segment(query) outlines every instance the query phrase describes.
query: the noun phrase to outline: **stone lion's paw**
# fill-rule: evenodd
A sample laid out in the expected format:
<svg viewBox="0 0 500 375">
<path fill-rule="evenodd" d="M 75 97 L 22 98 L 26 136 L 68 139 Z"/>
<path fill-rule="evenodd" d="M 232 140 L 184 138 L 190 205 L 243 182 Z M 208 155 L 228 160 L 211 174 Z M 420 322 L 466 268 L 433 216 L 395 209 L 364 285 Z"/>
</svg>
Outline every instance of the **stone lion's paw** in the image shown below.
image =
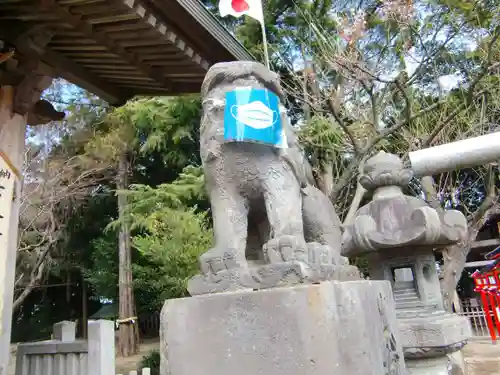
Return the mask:
<svg viewBox="0 0 500 375">
<path fill-rule="evenodd" d="M 235 252 L 230 251 L 223 249 L 215 247 L 200 256 L 199 260 L 202 273 L 206 275 L 210 273 L 215 274 L 223 270 L 227 270 L 240 268 L 244 268 L 248 267 L 246 259 L 240 259 Z"/>
<path fill-rule="evenodd" d="M 263 247 L 264 254 L 266 259 L 269 263 L 279 263 L 296 260 L 306 262 L 308 257 L 307 248 L 305 241 L 295 236 L 289 235 L 285 235 L 269 240 Z"/>
</svg>

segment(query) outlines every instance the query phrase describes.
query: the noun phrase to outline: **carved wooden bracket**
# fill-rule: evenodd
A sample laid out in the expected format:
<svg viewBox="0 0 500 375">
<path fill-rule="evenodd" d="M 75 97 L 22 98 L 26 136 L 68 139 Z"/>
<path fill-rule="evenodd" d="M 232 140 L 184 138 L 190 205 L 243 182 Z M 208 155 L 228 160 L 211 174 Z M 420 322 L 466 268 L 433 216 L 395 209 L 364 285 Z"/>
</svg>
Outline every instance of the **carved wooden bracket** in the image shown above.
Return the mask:
<svg viewBox="0 0 500 375">
<path fill-rule="evenodd" d="M 29 112 L 33 106 L 40 98 L 43 91 L 50 86 L 52 82 L 52 78 L 44 75 L 36 71 L 34 71 L 27 75 L 21 83 L 17 85 L 16 89 L 14 105 L 14 111 L 20 114 L 25 114 Z"/>
<path fill-rule="evenodd" d="M 16 91 L 14 103 L 14 112 L 21 114 L 28 114 L 28 119 L 27 120 L 29 125 L 40 125 L 52 121 L 62 120 L 65 116 L 64 112 L 57 111 L 50 102 L 40 99 L 42 92 L 52 84 L 52 77 L 46 76 L 35 71 L 30 74 L 16 87 Z"/>
<path fill-rule="evenodd" d="M 51 72 L 46 65 L 41 62 L 40 58 L 45 52 L 47 46 L 55 34 L 53 30 L 43 26 L 36 25 L 28 29 L 21 31 L 14 39 L 16 48 L 20 55 L 16 57 L 16 64 L 11 65 L 10 73 L 14 76 L 10 83 L 16 87 L 13 111 L 23 115 L 28 114 L 28 124 L 33 125 L 37 125 L 64 118 L 64 113 L 56 111 L 50 102 L 44 100 L 40 100 L 41 93 L 52 84 Z"/>
<path fill-rule="evenodd" d="M 44 54 L 46 46 L 50 43 L 55 34 L 54 31 L 44 26 L 35 26 L 28 29 L 16 38 L 15 45 L 21 50 L 23 54 L 33 56 L 39 56 Z"/>
<path fill-rule="evenodd" d="M 63 120 L 65 116 L 65 112 L 60 112 L 55 109 L 51 103 L 45 100 L 41 99 L 35 103 L 31 110 L 28 114 L 27 123 L 32 126 L 45 124 L 51 121 L 59 121 Z"/>
</svg>

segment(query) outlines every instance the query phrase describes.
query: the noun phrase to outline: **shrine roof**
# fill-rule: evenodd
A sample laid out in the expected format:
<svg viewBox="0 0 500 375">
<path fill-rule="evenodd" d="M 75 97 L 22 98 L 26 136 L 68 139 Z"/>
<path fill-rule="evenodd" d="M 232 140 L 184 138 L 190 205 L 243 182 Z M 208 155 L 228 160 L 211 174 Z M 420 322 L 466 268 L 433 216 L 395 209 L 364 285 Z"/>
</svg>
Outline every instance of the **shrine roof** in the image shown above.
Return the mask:
<svg viewBox="0 0 500 375">
<path fill-rule="evenodd" d="M 25 60 L 36 59 L 54 71 L 59 76 L 97 95 L 113 104 L 119 104 L 135 95 L 170 95 L 199 92 L 204 75 L 210 66 L 216 62 L 238 60 L 254 60 L 249 53 L 198 0 L 0 0 L 0 39 L 16 49 L 16 54 Z"/>
<path fill-rule="evenodd" d="M 500 246 L 489 252 L 485 255 L 485 259 L 489 259 L 487 260 L 494 259 L 499 259 L 500 257 Z"/>
</svg>

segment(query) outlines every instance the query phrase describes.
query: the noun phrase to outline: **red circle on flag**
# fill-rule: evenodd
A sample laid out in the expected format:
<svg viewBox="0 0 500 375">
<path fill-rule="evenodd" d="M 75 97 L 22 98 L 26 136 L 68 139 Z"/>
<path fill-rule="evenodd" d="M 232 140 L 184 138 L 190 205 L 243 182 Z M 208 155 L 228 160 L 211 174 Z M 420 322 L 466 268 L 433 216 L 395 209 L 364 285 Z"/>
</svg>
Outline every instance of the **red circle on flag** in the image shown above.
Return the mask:
<svg viewBox="0 0 500 375">
<path fill-rule="evenodd" d="M 238 13 L 246 11 L 250 8 L 249 7 L 248 3 L 244 0 L 231 0 L 231 5 L 233 10 Z"/>
</svg>

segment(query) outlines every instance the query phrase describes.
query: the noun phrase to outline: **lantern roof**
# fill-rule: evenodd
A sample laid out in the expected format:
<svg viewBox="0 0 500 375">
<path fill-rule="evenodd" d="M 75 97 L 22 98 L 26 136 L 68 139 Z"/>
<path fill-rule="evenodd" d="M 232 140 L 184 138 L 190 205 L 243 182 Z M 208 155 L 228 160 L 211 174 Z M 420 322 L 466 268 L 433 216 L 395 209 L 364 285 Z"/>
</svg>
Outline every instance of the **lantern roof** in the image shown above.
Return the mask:
<svg viewBox="0 0 500 375">
<path fill-rule="evenodd" d="M 358 210 L 352 223 L 346 225 L 343 235 L 342 247 L 344 254 L 350 256 L 387 249 L 399 249 L 407 247 L 429 247 L 433 248 L 459 242 L 467 234 L 467 220 L 461 212 L 454 210 L 437 210 L 429 206 L 423 199 L 403 194 L 403 187 L 408 185 L 412 176 L 411 170 L 405 169 L 402 161 L 398 156 L 381 151 L 366 162 L 359 182 L 367 190 L 373 192 L 373 200 Z"/>
</svg>

